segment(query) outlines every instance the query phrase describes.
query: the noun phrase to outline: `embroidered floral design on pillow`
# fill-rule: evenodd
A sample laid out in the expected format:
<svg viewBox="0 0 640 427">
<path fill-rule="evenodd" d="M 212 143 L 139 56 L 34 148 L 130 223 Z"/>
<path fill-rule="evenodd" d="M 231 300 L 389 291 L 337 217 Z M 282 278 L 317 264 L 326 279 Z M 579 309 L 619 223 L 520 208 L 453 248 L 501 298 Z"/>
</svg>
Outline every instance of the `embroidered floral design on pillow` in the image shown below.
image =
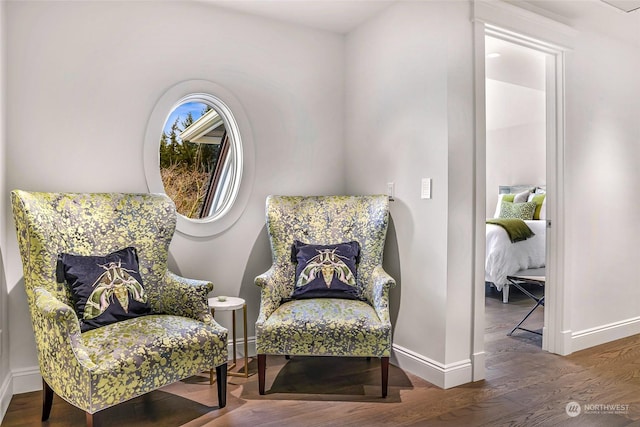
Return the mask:
<svg viewBox="0 0 640 427">
<path fill-rule="evenodd" d="M 295 287 L 300 287 L 305 286 L 317 278 L 321 274 L 327 288 L 330 288 L 334 277 L 339 281 L 350 286 L 356 286 L 356 277 L 344 261 L 349 258 L 336 253 L 337 248 L 332 249 L 316 249 L 319 254 L 310 259 L 300 274 Z"/>
<path fill-rule="evenodd" d="M 307 244 L 296 240 L 292 246 L 291 261 L 296 263 L 295 286 L 291 295 L 291 299 L 318 298 L 338 298 L 357 299 L 361 298 L 357 282 L 357 266 L 359 262 L 360 244 L 356 241 L 335 244 L 321 245 Z"/>
<path fill-rule="evenodd" d="M 112 303 L 117 300 L 124 311 L 129 314 L 129 298 L 142 303 L 147 303 L 146 295 L 140 282 L 133 277 L 130 273 L 138 273 L 138 271 L 122 267 L 122 261 L 119 259 L 117 263 L 112 261 L 107 264 L 99 264 L 97 266 L 106 270 L 96 281 L 92 286 L 94 288 L 87 300 L 83 317 L 85 319 L 92 319 L 98 316 L 107 310 Z"/>
<path fill-rule="evenodd" d="M 134 247 L 129 247 L 104 255 L 83 256 L 74 254 L 64 253 L 59 254 L 57 266 L 57 282 L 66 283 L 70 291 L 75 309 L 79 319 L 82 332 L 136 317 L 150 314 L 151 310 L 140 273 L 139 261 L 137 251 Z"/>
</svg>

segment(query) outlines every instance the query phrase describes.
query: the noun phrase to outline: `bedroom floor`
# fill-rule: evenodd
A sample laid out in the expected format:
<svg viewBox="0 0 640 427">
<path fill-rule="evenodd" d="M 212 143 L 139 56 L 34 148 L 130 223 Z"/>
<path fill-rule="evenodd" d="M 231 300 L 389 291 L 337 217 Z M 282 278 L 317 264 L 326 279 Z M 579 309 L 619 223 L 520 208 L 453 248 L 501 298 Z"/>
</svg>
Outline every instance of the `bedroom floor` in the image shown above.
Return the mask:
<svg viewBox="0 0 640 427">
<path fill-rule="evenodd" d="M 491 286 L 487 286 L 485 293 L 485 343 L 491 343 L 502 340 L 499 351 L 507 351 L 511 345 L 516 346 L 527 344 L 541 348 L 542 344 L 542 336 L 517 329 L 511 337 L 505 336 L 529 311 L 535 305 L 535 301 L 528 297 L 515 287 L 511 286 L 509 297 L 509 303 L 505 304 L 502 301 L 502 293 Z M 522 327 L 532 330 L 541 332 L 544 322 L 544 307 L 538 307 L 524 323 Z M 525 284 L 523 287 L 537 297 L 541 297 L 544 289 L 538 285 Z"/>
</svg>

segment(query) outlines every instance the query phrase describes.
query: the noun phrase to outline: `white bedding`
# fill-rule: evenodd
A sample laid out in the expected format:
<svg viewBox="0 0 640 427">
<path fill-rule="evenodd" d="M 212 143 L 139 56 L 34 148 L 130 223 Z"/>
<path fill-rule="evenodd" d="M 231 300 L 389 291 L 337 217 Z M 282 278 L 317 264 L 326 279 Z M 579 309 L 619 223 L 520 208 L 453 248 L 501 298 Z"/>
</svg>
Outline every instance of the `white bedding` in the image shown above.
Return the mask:
<svg viewBox="0 0 640 427">
<path fill-rule="evenodd" d="M 486 248 L 485 271 L 485 282 L 491 282 L 498 290 L 502 290 L 504 286 L 508 285 L 507 276 L 524 269 L 544 267 L 545 263 L 546 220 L 526 220 L 525 222 L 536 235 L 527 240 L 511 243 L 508 234 L 502 227 L 491 224 L 486 224 Z M 504 291 L 503 301 L 508 302 L 508 293 Z"/>
</svg>

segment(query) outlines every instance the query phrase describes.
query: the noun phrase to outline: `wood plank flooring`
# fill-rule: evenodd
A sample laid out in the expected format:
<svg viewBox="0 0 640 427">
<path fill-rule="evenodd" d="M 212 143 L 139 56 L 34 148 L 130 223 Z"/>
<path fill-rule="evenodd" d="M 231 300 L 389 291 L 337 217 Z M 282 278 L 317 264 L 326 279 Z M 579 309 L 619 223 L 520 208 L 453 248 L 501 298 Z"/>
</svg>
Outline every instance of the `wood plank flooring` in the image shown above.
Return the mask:
<svg viewBox="0 0 640 427">
<path fill-rule="evenodd" d="M 533 305 L 533 301 L 513 289 L 509 305 L 502 304 L 500 294 L 489 289 L 486 296 L 487 319 L 486 338 L 486 380 L 443 390 L 394 366 L 390 366 L 389 395 L 387 399 L 380 398 L 380 373 L 379 360 L 295 357 L 288 361 L 283 357 L 267 357 L 267 395 L 259 396 L 256 375 L 247 378 L 230 377 L 228 401 L 226 408 L 218 409 L 215 387 L 208 386 L 207 375 L 191 378 L 98 413 L 95 420 L 102 426 L 152 426 L 156 427 L 195 426 L 302 426 L 307 427 L 336 426 L 619 426 L 640 426 L 640 336 L 631 337 L 563 357 L 543 352 L 539 336 L 519 330 L 510 338 L 505 335 Z M 40 425 L 41 392 L 14 395 L 2 424 L 7 427 Z M 55 396 L 48 427 L 84 426 L 85 414 Z M 526 324 L 529 329 L 542 328 L 543 312 L 539 308 Z M 573 418 L 564 409 L 572 400 L 580 404 L 581 413 Z M 250 371 L 256 372 L 256 362 L 251 360 Z M 617 404 L 616 408 L 603 406 Z"/>
</svg>

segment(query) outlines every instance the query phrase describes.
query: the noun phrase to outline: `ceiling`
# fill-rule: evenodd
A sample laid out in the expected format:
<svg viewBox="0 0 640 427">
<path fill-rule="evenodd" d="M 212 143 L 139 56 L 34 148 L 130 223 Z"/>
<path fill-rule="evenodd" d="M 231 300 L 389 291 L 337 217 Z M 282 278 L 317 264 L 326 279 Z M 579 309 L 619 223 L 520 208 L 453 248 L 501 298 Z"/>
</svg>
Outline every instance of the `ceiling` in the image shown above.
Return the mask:
<svg viewBox="0 0 640 427">
<path fill-rule="evenodd" d="M 612 4 L 611 0 L 604 1 L 598 0 L 507 0 L 514 4 L 566 24 L 580 31 L 588 29 L 610 37 L 640 46 L 640 10 L 635 10 L 627 13 Z M 616 4 L 620 6 L 622 2 L 628 9 L 640 4 L 640 0 L 617 0 Z"/>
<path fill-rule="evenodd" d="M 640 9 L 640 0 L 601 0 L 625 12 L 630 12 L 635 10 Z"/>
<path fill-rule="evenodd" d="M 487 131 L 509 128 L 534 123 L 544 123 L 545 117 L 545 54 L 535 50 L 488 36 L 485 39 L 486 62 L 486 119 Z"/>
<path fill-rule="evenodd" d="M 364 22 L 399 0 L 199 0 L 224 8 L 251 14 L 318 29 L 343 34 L 349 32 Z"/>
<path fill-rule="evenodd" d="M 485 50 L 487 57 L 485 62 L 486 68 L 486 78 L 496 80 L 541 91 L 545 91 L 545 61 L 546 55 L 539 51 L 513 43 L 496 38 L 488 36 L 485 39 Z M 500 56 L 492 57 L 497 54 Z"/>
<path fill-rule="evenodd" d="M 233 10 L 327 31 L 343 34 L 347 33 L 393 4 L 405 1 L 422 1 L 427 2 L 436 0 L 197 0 L 202 2 Z M 581 30 L 587 28 L 640 46 L 640 9 L 626 13 L 619 8 L 632 9 L 640 6 L 640 0 L 504 0 L 507 2 L 543 15 Z M 455 0 L 439 0 L 443 1 L 457 1 Z"/>
</svg>

